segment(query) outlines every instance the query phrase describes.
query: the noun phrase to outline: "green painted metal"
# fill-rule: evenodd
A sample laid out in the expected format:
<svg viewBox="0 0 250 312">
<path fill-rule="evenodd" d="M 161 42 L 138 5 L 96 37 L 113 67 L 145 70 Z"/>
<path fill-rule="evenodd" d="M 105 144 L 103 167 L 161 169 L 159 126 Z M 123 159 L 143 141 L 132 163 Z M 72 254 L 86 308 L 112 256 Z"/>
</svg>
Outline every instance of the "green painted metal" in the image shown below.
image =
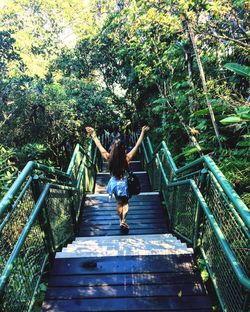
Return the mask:
<svg viewBox="0 0 250 312">
<path fill-rule="evenodd" d="M 234 205 L 237 210 L 248 227 L 250 228 L 250 212 L 246 205 L 244 203 L 228 181 L 219 169 L 212 159 L 208 156 L 204 156 L 205 161 L 207 166 L 211 171 L 214 175 L 221 186 Z"/>
<path fill-rule="evenodd" d="M 31 228 L 40 210 L 41 206 L 43 203 L 49 191 L 49 185 L 46 185 L 43 192 L 42 193 L 37 202 L 32 213 L 23 230 L 11 254 L 8 260 L 0 278 L 0 292 L 2 292 L 6 282 L 9 277 L 11 273 L 13 268 L 13 264 L 18 255 Z"/>
<path fill-rule="evenodd" d="M 18 204 L 21 200 L 24 195 L 28 189 L 29 189 L 32 182 L 32 177 L 30 177 L 24 186 L 22 190 L 13 204 L 8 210 L 8 212 L 0 226 L 0 233 L 9 220 L 13 211 L 14 211 Z"/>
<path fill-rule="evenodd" d="M 1 231 L 0 242 L 0 270 L 1 274 L 0 281 L 0 310 L 7 312 L 11 312 L 15 311 L 22 312 L 31 311 L 44 269 L 54 252 L 74 236 L 75 225 L 78 221 L 79 213 L 79 207 L 87 189 L 91 189 L 93 186 L 94 176 L 96 172 L 95 165 L 90 158 L 92 155 L 87 156 L 82 147 L 78 144 L 75 149 L 68 168 L 67 172 L 33 162 L 29 162 L 18 177 L 0 203 L 0 227 Z M 50 174 L 57 176 L 54 183 L 41 184 L 38 176 L 33 176 L 33 172 L 43 172 L 43 175 Z M 13 293 L 15 293 L 15 299 L 13 302 Z M 12 232 L 17 227 L 18 231 Z M 91 151 L 88 147 L 87 151 Z M 35 188 L 31 185 L 35 184 Z M 28 275 L 32 274 L 32 278 Z"/>
<path fill-rule="evenodd" d="M 150 179 L 153 184 L 158 183 L 154 178 L 157 173 L 161 180 L 161 189 L 166 207 L 170 220 L 171 230 L 186 241 L 199 249 L 204 259 L 215 288 L 223 311 L 231 312 L 248 311 L 249 307 L 249 294 L 250 290 L 249 267 L 249 258 L 246 251 L 249 250 L 250 220 L 249 210 L 229 183 L 214 162 L 209 156 L 204 156 L 180 168 L 176 166 L 173 158 L 165 142 L 161 142 L 154 151 L 151 141 L 148 137 L 143 144 L 144 155 Z M 160 156 L 160 150 L 166 157 L 168 167 L 164 165 Z M 195 181 L 191 178 L 194 177 Z"/>
<path fill-rule="evenodd" d="M 227 257 L 232 267 L 240 282 L 245 288 L 250 290 L 250 280 L 242 269 L 242 268 L 238 260 L 234 255 L 224 235 L 215 219 L 204 198 L 198 188 L 196 184 L 193 180 L 190 180 L 193 190 L 196 195 L 199 202 L 208 219 L 213 230 Z"/>
<path fill-rule="evenodd" d="M 3 215 L 3 214 L 8 206 L 12 204 L 14 199 L 15 194 L 17 193 L 26 179 L 30 174 L 34 168 L 35 167 L 35 163 L 33 161 L 29 161 L 24 168 L 21 173 L 12 185 L 6 194 L 3 198 L 0 203 L 0 219 Z"/>
<path fill-rule="evenodd" d="M 148 155 L 146 150 L 144 142 L 142 142 L 142 146 L 144 151 L 144 154 L 146 161 L 147 164 L 149 161 Z"/>
<path fill-rule="evenodd" d="M 72 156 L 67 170 L 67 174 L 70 175 L 72 171 L 72 169 L 74 166 L 75 161 L 76 157 L 79 152 L 80 146 L 78 143 L 75 148 Z"/>
<path fill-rule="evenodd" d="M 176 164 L 175 163 L 169 150 L 165 142 L 166 141 L 162 141 L 162 146 L 163 150 L 166 154 L 168 158 L 170 164 L 174 172 L 178 171 L 177 170 Z"/>
<path fill-rule="evenodd" d="M 41 266 L 41 268 L 40 273 L 35 286 L 34 289 L 31 301 L 30 300 L 30 304 L 28 308 L 28 312 L 32 312 L 34 311 L 33 307 L 35 303 L 36 297 L 38 293 L 39 286 L 40 286 L 43 274 L 43 273 L 45 270 L 46 266 L 48 262 L 48 256 L 47 254 L 44 258 L 44 260 Z"/>
<path fill-rule="evenodd" d="M 150 159 L 147 154 L 148 159 L 147 164 L 155 158 L 155 154 L 161 147 L 168 157 L 169 162 L 172 168 L 175 175 L 177 176 L 186 171 L 193 168 L 199 164 L 205 164 L 208 169 L 212 172 L 218 181 L 220 185 L 230 199 L 248 227 L 250 227 L 250 211 L 244 203 L 228 181 L 214 162 L 209 155 L 204 156 L 178 169 L 165 142 L 163 141 L 160 143 L 155 152 L 153 150 L 151 142 L 149 137 L 147 137 L 147 141 L 151 155 Z"/>
<path fill-rule="evenodd" d="M 33 161 L 29 161 L 24 168 L 18 177 L 8 191 L 0 203 L 0 218 L 1 218 L 6 208 L 7 207 L 12 203 L 15 196 L 17 192 L 18 192 L 22 185 L 29 176 L 34 169 L 39 169 L 43 171 L 43 172 L 52 173 L 61 177 L 65 177 L 65 178 L 69 179 L 69 175 L 68 174 L 53 167 L 49 167 L 41 164 L 39 164 Z"/>
</svg>

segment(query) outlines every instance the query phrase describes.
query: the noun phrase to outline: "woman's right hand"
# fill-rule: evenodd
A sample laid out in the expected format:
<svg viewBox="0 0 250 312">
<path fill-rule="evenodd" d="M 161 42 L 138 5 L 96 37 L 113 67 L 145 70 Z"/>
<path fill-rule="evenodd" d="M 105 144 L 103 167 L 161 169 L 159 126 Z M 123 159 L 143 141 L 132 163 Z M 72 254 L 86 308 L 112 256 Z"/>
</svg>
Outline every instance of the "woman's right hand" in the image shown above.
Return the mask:
<svg viewBox="0 0 250 312">
<path fill-rule="evenodd" d="M 88 133 L 92 136 L 95 132 L 94 128 L 90 127 L 87 127 L 85 128 L 87 133 Z"/>
</svg>

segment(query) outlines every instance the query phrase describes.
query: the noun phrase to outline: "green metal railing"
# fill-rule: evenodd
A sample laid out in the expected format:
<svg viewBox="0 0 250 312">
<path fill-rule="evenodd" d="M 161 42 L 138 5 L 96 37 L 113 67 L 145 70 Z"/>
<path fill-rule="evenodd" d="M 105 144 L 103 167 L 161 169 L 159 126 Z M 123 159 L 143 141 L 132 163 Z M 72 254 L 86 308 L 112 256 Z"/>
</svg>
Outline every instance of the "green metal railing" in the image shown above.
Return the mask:
<svg viewBox="0 0 250 312">
<path fill-rule="evenodd" d="M 40 285 L 43 274 L 57 250 L 74 237 L 77 230 L 79 214 L 81 205 L 87 192 L 92 192 L 94 187 L 96 167 L 102 163 L 92 140 L 85 152 L 79 144 L 75 149 L 67 171 L 65 172 L 33 162 L 28 163 L 0 203 L 0 268 L 1 272 L 0 285 L 0 310 L 7 312 L 14 312 L 31 311 Z M 145 165 L 148 170 L 151 183 L 154 189 L 162 192 L 172 231 L 182 238 L 200 252 L 204 259 L 214 285 L 223 310 L 229 312 L 249 311 L 249 292 L 250 288 L 249 271 L 249 260 L 250 216 L 249 211 L 210 157 L 204 156 L 181 168 L 177 167 L 164 141 L 154 149 L 148 137 L 142 144 Z M 102 141 L 105 146 L 109 145 L 108 137 L 104 135 Z M 137 137 L 134 133 L 131 138 L 136 141 Z"/>
<path fill-rule="evenodd" d="M 223 311 L 232 312 L 245 312 L 250 310 L 249 301 L 250 281 L 249 276 L 250 270 L 249 266 L 250 242 L 250 212 L 246 206 L 226 179 L 214 162 L 209 156 L 202 157 L 178 169 L 165 142 L 162 142 L 154 149 L 148 136 L 142 144 L 145 165 L 148 171 L 151 183 L 154 189 L 162 192 L 171 230 L 200 252 L 204 259 Z"/>
<path fill-rule="evenodd" d="M 31 311 L 38 291 L 42 276 L 47 266 L 57 250 L 74 237 L 77 230 L 80 207 L 86 193 L 93 191 L 96 166 L 91 160 L 96 152 L 91 142 L 86 153 L 80 145 L 76 146 L 70 163 L 67 172 L 62 171 L 30 161 L 25 167 L 0 203 L 0 268 L 1 272 L 0 283 L 0 310 L 6 312 L 14 312 Z"/>
</svg>

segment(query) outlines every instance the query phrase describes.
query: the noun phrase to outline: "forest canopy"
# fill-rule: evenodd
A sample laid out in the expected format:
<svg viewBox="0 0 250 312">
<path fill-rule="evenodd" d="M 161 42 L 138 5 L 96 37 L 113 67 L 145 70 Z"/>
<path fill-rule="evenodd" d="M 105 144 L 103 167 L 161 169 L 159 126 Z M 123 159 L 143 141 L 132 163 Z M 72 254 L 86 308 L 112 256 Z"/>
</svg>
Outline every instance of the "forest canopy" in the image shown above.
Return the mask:
<svg viewBox="0 0 250 312">
<path fill-rule="evenodd" d="M 3 194 L 15 176 L 28 160 L 33 159 L 62 168 L 67 166 L 71 152 L 77 142 L 84 144 L 85 136 L 82 129 L 87 125 L 93 125 L 100 133 L 118 125 L 124 130 L 127 126 L 136 131 L 145 123 L 149 124 L 154 142 L 165 139 L 178 164 L 184 164 L 204 154 L 210 154 L 246 202 L 250 203 L 249 187 L 250 177 L 249 161 L 250 153 L 250 101 L 249 90 L 250 68 L 249 43 L 250 39 L 249 16 L 250 6 L 248 1 L 210 0 L 141 0 L 113 0 L 109 1 L 95 0 L 2 0 L 0 4 L 0 149 L 1 174 L 0 179 L 0 189 Z"/>
</svg>

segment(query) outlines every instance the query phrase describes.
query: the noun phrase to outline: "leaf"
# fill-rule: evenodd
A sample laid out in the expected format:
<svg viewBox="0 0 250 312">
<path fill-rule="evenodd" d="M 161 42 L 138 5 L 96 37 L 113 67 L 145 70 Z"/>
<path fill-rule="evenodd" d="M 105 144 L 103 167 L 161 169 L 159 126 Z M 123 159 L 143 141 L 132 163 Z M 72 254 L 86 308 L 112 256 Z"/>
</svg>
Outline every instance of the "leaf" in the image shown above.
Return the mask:
<svg viewBox="0 0 250 312">
<path fill-rule="evenodd" d="M 184 152 L 184 156 L 186 156 L 186 157 L 196 153 L 198 152 L 196 147 L 192 147 L 194 148 L 191 148 Z"/>
<path fill-rule="evenodd" d="M 208 112 L 208 108 L 204 108 L 206 109 L 202 109 L 194 112 L 194 114 L 193 112 L 191 116 L 202 116 L 207 115 L 209 111 Z"/>
<path fill-rule="evenodd" d="M 202 280 L 205 282 L 207 282 L 209 278 L 209 274 L 208 274 L 207 270 L 204 269 L 201 273 Z"/>
<path fill-rule="evenodd" d="M 47 290 L 47 285 L 45 283 L 41 283 L 39 287 L 41 291 L 46 292 Z"/>
<path fill-rule="evenodd" d="M 169 101 L 165 98 L 159 98 L 155 100 L 152 102 L 155 104 L 164 104 L 168 102 Z"/>
<path fill-rule="evenodd" d="M 250 140 L 248 141 L 241 141 L 237 143 L 237 146 L 240 147 L 250 147 Z"/>
<path fill-rule="evenodd" d="M 164 107 L 160 105 L 155 106 L 152 110 L 152 112 L 157 113 L 162 113 L 164 111 Z"/>
<path fill-rule="evenodd" d="M 245 119 L 250 120 L 250 107 L 243 107 L 239 108 L 235 110 L 237 115 L 238 116 L 242 118 L 243 119 Z"/>
<path fill-rule="evenodd" d="M 227 117 L 219 121 L 223 124 L 228 124 L 242 122 L 243 120 L 239 117 L 235 115 L 236 116 L 233 116 Z"/>
<path fill-rule="evenodd" d="M 224 65 L 225 68 L 234 72 L 240 75 L 250 78 L 250 67 L 244 65 L 240 65 L 236 63 L 228 63 Z"/>
<path fill-rule="evenodd" d="M 209 114 L 209 109 L 207 108 L 203 108 L 205 109 L 198 110 L 191 114 L 193 115 L 190 116 L 205 116 Z M 214 112 L 219 113 L 217 112 L 222 112 L 226 109 L 225 108 L 223 105 L 219 104 L 217 104 L 217 103 L 213 105 L 213 108 Z M 213 100 L 209 101 L 212 103 Z"/>
</svg>

